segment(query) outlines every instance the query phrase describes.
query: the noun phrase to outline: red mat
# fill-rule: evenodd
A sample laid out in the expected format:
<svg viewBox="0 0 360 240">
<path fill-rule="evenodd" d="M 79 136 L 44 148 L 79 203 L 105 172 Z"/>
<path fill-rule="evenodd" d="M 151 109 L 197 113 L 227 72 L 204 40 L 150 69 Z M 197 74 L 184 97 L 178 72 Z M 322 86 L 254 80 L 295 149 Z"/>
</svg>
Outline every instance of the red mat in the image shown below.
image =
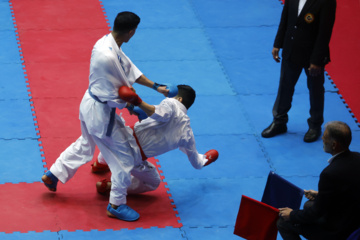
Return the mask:
<svg viewBox="0 0 360 240">
<path fill-rule="evenodd" d="M 5 233 L 35 231 L 40 232 L 46 230 L 54 231 L 66 230 L 71 231 L 80 230 L 89 231 L 93 229 L 101 230 L 114 229 L 112 230 L 158 227 L 163 228 L 168 226 L 181 227 L 176 216 L 163 182 L 157 191 L 145 194 L 133 195 L 128 197 L 128 204 L 140 213 L 140 219 L 135 222 L 126 222 L 107 217 L 106 210 L 109 198 L 96 193 L 95 184 L 102 176 L 90 174 L 90 165 L 86 165 L 80 168 L 76 176 L 66 184 L 58 184 L 58 192 L 52 193 L 46 190 L 42 183 L 35 183 L 5 184 L 1 186 L 0 191 L 7 194 L 0 194 L 0 210 L 1 214 L 0 227 L 0 232 L 7 232 Z"/>
<path fill-rule="evenodd" d="M 99 0 L 64 0 L 60 1 L 46 0 L 25 1 L 21 0 L 11 0 L 11 4 L 15 20 L 28 81 L 34 109 L 34 116 L 39 129 L 40 139 L 39 143 L 43 148 L 43 155 L 48 169 L 61 152 L 80 136 L 79 105 L 88 84 L 89 67 L 91 50 L 96 41 L 109 32 L 109 26 L 105 19 Z M 158 227 L 182 227 L 164 183 L 154 192 L 128 197 L 128 204 L 140 213 L 140 220 L 130 223 L 106 217 L 106 208 L 109 198 L 96 194 L 95 183 L 104 176 L 95 175 L 90 172 L 90 163 L 79 169 L 75 177 L 66 184 L 59 184 L 57 193 L 50 193 L 42 183 L 31 183 L 9 184 L 0 185 L 0 191 L 7 194 L 0 194 L 0 232 L 10 233 L 17 231 L 21 232 L 49 230 L 53 231 L 66 230 L 70 231 L 81 230 L 89 231 L 93 229 L 103 230 L 110 229 L 128 229 Z M 130 126 L 137 119 L 129 116 L 124 110 L 124 116 Z M 159 167 L 154 159 L 150 160 Z"/>
<path fill-rule="evenodd" d="M 332 37 L 330 44 L 331 62 L 326 68 L 326 69 L 339 90 L 339 92 L 357 119 L 360 120 L 360 103 L 359 99 L 360 87 L 360 46 L 359 42 L 360 36 L 360 28 L 358 24 L 360 23 L 360 1 L 348 0 L 337 1 L 337 11 L 335 24 Z"/>
</svg>

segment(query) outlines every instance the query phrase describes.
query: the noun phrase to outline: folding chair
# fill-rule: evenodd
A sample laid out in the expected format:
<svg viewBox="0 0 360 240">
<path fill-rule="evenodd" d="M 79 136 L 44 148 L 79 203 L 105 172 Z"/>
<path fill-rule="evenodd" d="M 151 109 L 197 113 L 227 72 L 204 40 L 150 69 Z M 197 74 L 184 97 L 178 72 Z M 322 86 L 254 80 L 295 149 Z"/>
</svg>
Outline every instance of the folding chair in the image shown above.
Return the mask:
<svg viewBox="0 0 360 240">
<path fill-rule="evenodd" d="M 268 205 L 243 195 L 242 196 L 240 206 L 236 221 L 235 227 L 234 234 L 248 240 L 276 240 L 277 234 L 277 228 L 276 223 L 279 216 L 279 210 Z"/>
<path fill-rule="evenodd" d="M 273 172 L 270 172 L 268 176 L 267 182 L 265 188 L 261 202 L 265 203 L 275 208 L 289 207 L 290 208 L 296 210 L 300 209 L 302 199 L 304 194 L 304 190 L 296 186 L 280 176 Z"/>
</svg>

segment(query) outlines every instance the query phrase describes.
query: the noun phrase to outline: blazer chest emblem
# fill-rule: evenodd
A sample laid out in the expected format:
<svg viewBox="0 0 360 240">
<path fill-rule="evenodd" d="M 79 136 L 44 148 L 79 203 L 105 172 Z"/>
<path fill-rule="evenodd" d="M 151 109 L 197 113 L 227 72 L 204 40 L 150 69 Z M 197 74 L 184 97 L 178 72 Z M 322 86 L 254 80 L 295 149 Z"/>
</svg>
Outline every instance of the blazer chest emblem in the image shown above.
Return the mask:
<svg viewBox="0 0 360 240">
<path fill-rule="evenodd" d="M 311 13 L 307 13 L 304 18 L 304 20 L 308 23 L 312 23 L 314 20 L 314 15 Z"/>
</svg>

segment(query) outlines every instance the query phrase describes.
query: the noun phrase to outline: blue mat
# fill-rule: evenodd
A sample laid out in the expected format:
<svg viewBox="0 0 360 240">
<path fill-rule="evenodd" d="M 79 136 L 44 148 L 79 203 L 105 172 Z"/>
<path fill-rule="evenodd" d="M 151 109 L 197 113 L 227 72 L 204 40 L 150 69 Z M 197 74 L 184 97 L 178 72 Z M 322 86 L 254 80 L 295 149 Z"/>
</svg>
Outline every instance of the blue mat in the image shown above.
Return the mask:
<svg viewBox="0 0 360 240">
<path fill-rule="evenodd" d="M 204 60 L 200 61 L 196 60 L 172 61 L 167 60 L 165 61 L 140 61 L 136 63 L 137 67 L 150 79 L 159 83 L 184 84 L 191 85 L 195 90 L 197 95 L 236 95 L 228 79 L 224 73 L 223 69 L 217 60 Z M 148 96 L 158 97 L 158 93 L 146 87 L 141 87 L 134 85 L 141 97 Z M 195 100 L 195 104 L 197 104 L 197 100 Z"/>
<path fill-rule="evenodd" d="M 27 85 L 25 81 L 22 65 L 19 63 L 0 63 L 0 70 L 2 77 L 2 79 L 0 83 L 1 94 L 0 95 L 0 100 L 22 99 L 27 100 L 29 99 L 28 93 L 29 94 Z"/>
<path fill-rule="evenodd" d="M 276 97 L 276 93 L 271 95 L 243 95 L 239 97 L 243 103 L 250 120 L 253 124 L 258 134 L 272 122 L 272 108 Z M 302 135 L 308 130 L 307 118 L 309 118 L 309 94 L 294 94 L 292 107 L 289 113 L 288 131 L 287 135 L 290 133 L 298 133 Z M 359 129 L 354 119 L 340 98 L 338 94 L 327 92 L 325 95 L 325 99 L 324 122 L 335 120 L 346 122 L 352 130 L 357 130 Z"/>
<path fill-rule="evenodd" d="M 191 1 L 194 7 L 194 10 L 199 18 L 206 28 L 232 27 L 247 26 L 277 26 L 279 22 L 282 8 L 278 1 L 258 0 L 249 1 L 229 0 L 224 1 L 212 0 L 197 0 L 195 1 Z"/>
<path fill-rule="evenodd" d="M 360 130 L 356 130 L 358 131 L 352 131 L 352 141 L 350 147 L 353 151 L 359 151 L 360 147 Z"/>
<path fill-rule="evenodd" d="M 206 30 L 213 47 L 216 54 L 220 59 L 222 61 L 226 59 L 241 59 L 245 60 L 262 59 L 268 59 L 271 55 L 271 51 L 273 47 L 273 41 L 276 33 L 277 27 L 244 27 L 242 28 L 232 28 L 230 32 L 228 28 L 211 28 Z M 243 65 L 242 68 L 250 68 L 256 71 L 260 71 L 262 66 L 253 66 L 249 65 Z M 230 41 L 236 44 L 229 44 Z"/>
<path fill-rule="evenodd" d="M 17 39 L 16 40 L 15 31 L 13 30 L 0 30 L 1 35 L 0 42 L 0 52 L 2 53 L 0 56 L 0 63 L 21 63 L 20 56 Z"/>
<path fill-rule="evenodd" d="M 290 116 L 288 133 L 272 139 L 262 139 L 259 133 L 273 121 L 271 112 L 278 86 L 280 65 L 275 63 L 271 56 L 272 45 L 280 18 L 282 6 L 277 0 L 258 0 L 250 1 L 228 0 L 181 0 L 127 1 L 103 0 L 104 11 L 111 26 L 117 13 L 121 11 L 135 11 L 142 19 L 136 34 L 129 44 L 123 44 L 123 50 L 147 77 L 159 83 L 186 84 L 193 86 L 197 93 L 197 99 L 188 112 L 199 152 L 205 152 L 213 147 L 221 153 L 218 161 L 200 171 L 192 168 L 185 155 L 177 150 L 158 157 L 162 172 L 179 215 L 183 228 L 148 229 L 93 231 L 25 233 L 0 234 L 0 239 L 8 240 L 17 239 L 126 239 L 242 239 L 232 234 L 242 194 L 260 201 L 270 169 L 301 188 L 317 190 L 318 177 L 330 156 L 323 152 L 321 139 L 311 144 L 303 143 L 302 138 L 308 127 L 306 121 L 309 109 L 308 94 L 304 73 L 299 79 Z M 4 161 L 5 166 L 0 172 L 0 184 L 39 181 L 44 169 L 28 95 L 17 42 L 8 1 L 1 0 L 0 5 L 0 52 L 0 71 L 7 81 L 0 82 L 0 109 L 3 113 L 0 119 L 0 155 L 12 161 Z M 324 85 L 326 90 L 325 121 L 338 120 L 347 122 L 353 130 L 352 150 L 360 151 L 360 130 L 329 79 Z M 137 91 L 144 100 L 152 104 L 157 104 L 164 98 L 152 90 L 135 85 Z M 68 107 L 71 100 L 59 99 L 60 109 Z M 38 99 L 38 103 L 44 104 L 49 99 Z M 13 171 L 21 173 L 14 176 Z"/>
<path fill-rule="evenodd" d="M 219 149 L 219 159 L 214 163 L 200 170 L 197 170 L 193 168 L 188 160 L 187 156 L 178 150 L 172 151 L 157 157 L 159 160 L 161 168 L 166 181 L 177 179 L 188 179 L 217 178 L 262 177 L 267 175 L 270 170 L 269 164 L 264 157 L 264 153 L 261 149 L 256 138 L 252 135 L 194 135 L 197 143 L 197 148 L 200 153 L 204 153 L 211 149 Z"/>
<path fill-rule="evenodd" d="M 156 239 L 163 240 L 173 239 L 174 240 L 181 240 L 185 239 L 181 235 L 181 229 L 171 228 L 169 227 L 161 229 L 160 228 L 140 229 L 130 230 L 124 229 L 120 231 L 115 231 L 111 230 L 101 231 L 93 230 L 88 232 L 80 231 L 70 232 L 66 231 L 52 232 L 48 231 L 40 232 L 35 232 L 21 233 L 17 232 L 10 234 L 0 233 L 0 239 L 5 240 L 19 240 L 17 239 L 26 240 L 47 240 L 51 239 L 72 240 L 99 240 L 97 239 L 108 240 L 119 239 L 126 240 L 147 239 L 151 239 L 156 235 Z"/>
<path fill-rule="evenodd" d="M 208 96 L 201 96 L 196 99 L 196 105 L 192 106 L 188 114 L 191 120 L 191 126 L 193 127 L 193 131 L 198 134 L 220 134 L 218 135 L 227 134 L 236 134 L 251 133 L 250 125 L 248 124 L 246 119 L 240 107 L 236 97 L 232 96 L 225 95 L 223 96 L 218 96 L 214 97 Z"/>
<path fill-rule="evenodd" d="M 217 227 L 183 227 L 183 231 L 186 233 L 187 239 L 191 240 L 208 239 L 217 239 L 236 240 L 240 240 L 244 238 L 242 238 L 233 234 L 234 230 L 234 226 L 225 226 L 219 227 L 215 226 Z"/>
<path fill-rule="evenodd" d="M 303 135 L 293 134 L 288 134 L 276 137 L 276 141 L 268 139 L 263 139 L 262 142 L 269 159 L 276 173 L 287 176 L 318 176 L 321 170 L 327 165 L 327 160 L 332 156 L 325 153 L 322 149 L 322 142 L 318 141 L 309 145 L 302 141 Z"/>
<path fill-rule="evenodd" d="M 9 1 L 3 1 L 5 0 L 1 1 L 0 2 L 0 31 L 5 30 L 13 30 L 14 26 L 13 25 L 11 13 L 9 5 Z"/>
<path fill-rule="evenodd" d="M 2 126 L 3 131 L 0 131 L 0 138 L 8 139 L 12 139 L 39 138 L 36 134 L 34 119 L 32 115 L 33 113 L 30 108 L 30 104 L 29 100 L 13 99 L 15 100 L 8 100 L 0 101 L 0 109 L 2 109 L 2 113 L 0 116 L 0 126 Z"/>
<path fill-rule="evenodd" d="M 170 28 L 166 29 L 139 29 L 131 40 L 131 44 L 124 44 L 122 48 L 135 64 L 139 61 L 155 61 L 174 60 L 178 61 L 191 60 L 215 60 L 216 58 L 209 42 L 202 29 L 190 29 L 186 28 L 182 29 L 177 29 Z"/>
<path fill-rule="evenodd" d="M 235 79 L 231 83 L 237 93 L 242 95 L 253 94 L 257 95 L 262 94 L 276 94 L 278 90 L 281 64 L 275 62 L 271 55 L 271 49 L 267 49 L 268 55 L 266 59 L 225 59 L 221 61 L 226 73 L 230 79 Z M 295 88 L 295 92 L 296 94 L 309 92 L 307 86 L 306 75 L 303 71 Z M 326 92 L 336 92 L 337 90 L 330 80 L 326 78 L 324 86 Z M 252 67 L 241 67 L 243 66 L 254 66 Z"/>
<path fill-rule="evenodd" d="M 190 180 L 185 179 L 177 180 L 171 180 L 167 182 L 167 186 L 170 190 L 182 224 L 187 227 L 203 227 L 226 226 L 234 226 L 237 215 L 237 210 L 241 199 L 241 195 L 251 196 L 255 199 L 261 199 L 263 189 L 266 182 L 266 177 L 257 178 L 257 177 L 244 178 L 240 174 L 238 178 L 224 178 L 218 179 L 214 178 Z"/>
<path fill-rule="evenodd" d="M 168 227 L 166 228 L 156 228 L 144 229 L 138 228 L 140 229 L 131 230 L 123 229 L 119 231 L 115 231 L 111 230 L 101 231 L 93 230 L 89 232 L 79 231 L 71 232 L 65 231 L 61 231 L 60 233 L 64 240 L 99 240 L 97 239 L 108 240 L 118 239 L 125 240 L 148 239 L 154 238 L 161 240 L 169 240 L 167 239 L 181 240 L 183 239 L 181 235 L 181 229 Z"/>
<path fill-rule="evenodd" d="M 15 139 L 7 140 L 0 140 L 0 154 L 3 160 L 2 162 L 2 166 L 0 169 L 0 184 L 9 183 L 17 183 L 22 182 L 31 183 L 40 181 L 41 176 L 44 172 L 44 169 L 40 149 L 38 140 L 30 139 L 19 140 Z"/>
<path fill-rule="evenodd" d="M 109 24 L 113 27 L 113 22 L 118 12 L 125 11 L 132 11 L 139 15 L 141 19 L 141 21 L 138 27 L 140 33 L 144 29 L 150 28 L 151 29 L 187 28 L 201 28 L 201 22 L 197 18 L 193 10 L 190 2 L 186 0 L 169 0 L 165 1 L 159 0 L 146 1 L 148 0 L 126 1 L 103 0 L 102 3 L 105 9 L 107 18 L 109 19 Z M 154 46 L 147 45 L 152 48 Z"/>
</svg>

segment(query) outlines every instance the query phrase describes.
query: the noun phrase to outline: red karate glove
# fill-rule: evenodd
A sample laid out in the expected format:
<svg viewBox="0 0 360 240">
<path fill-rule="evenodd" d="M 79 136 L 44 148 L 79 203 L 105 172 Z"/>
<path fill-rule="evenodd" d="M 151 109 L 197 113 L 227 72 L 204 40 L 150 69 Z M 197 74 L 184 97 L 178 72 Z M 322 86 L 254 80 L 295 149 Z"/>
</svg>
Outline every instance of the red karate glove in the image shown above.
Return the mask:
<svg viewBox="0 0 360 240">
<path fill-rule="evenodd" d="M 121 99 L 134 105 L 135 106 L 137 106 L 141 104 L 142 100 L 135 92 L 128 87 L 126 86 L 121 86 L 118 92 Z"/>
<path fill-rule="evenodd" d="M 204 154 L 206 158 L 207 159 L 209 160 L 203 165 L 206 166 L 214 162 L 218 159 L 219 154 L 217 150 L 216 150 L 213 149 L 208 151 Z"/>
</svg>

